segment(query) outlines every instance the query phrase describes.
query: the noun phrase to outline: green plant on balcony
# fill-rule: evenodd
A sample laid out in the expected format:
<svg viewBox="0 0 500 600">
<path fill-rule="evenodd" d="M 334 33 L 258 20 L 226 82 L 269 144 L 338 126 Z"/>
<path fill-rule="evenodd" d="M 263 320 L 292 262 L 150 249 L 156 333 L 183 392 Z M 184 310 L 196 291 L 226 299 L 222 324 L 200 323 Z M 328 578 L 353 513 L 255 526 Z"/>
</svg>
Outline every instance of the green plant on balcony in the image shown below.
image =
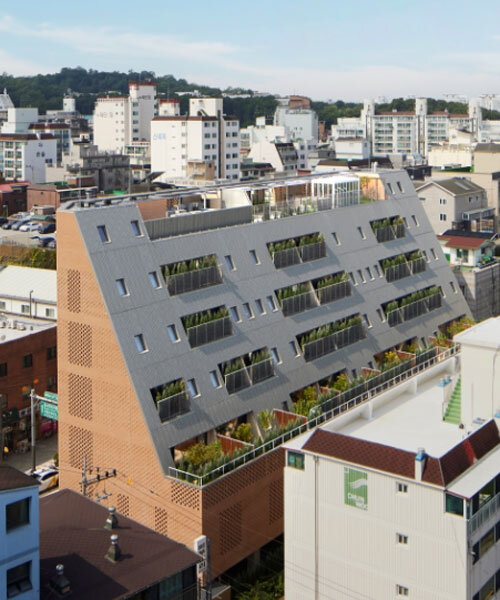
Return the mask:
<svg viewBox="0 0 500 600">
<path fill-rule="evenodd" d="M 379 366 L 380 370 L 384 372 L 395 367 L 401 363 L 401 360 L 396 352 L 391 350 L 384 353 L 383 359 Z"/>
<path fill-rule="evenodd" d="M 264 433 L 261 445 L 265 444 L 280 436 L 285 434 L 294 429 L 298 428 L 302 423 L 301 419 L 296 419 L 288 422 L 287 425 L 280 427 L 274 427 Z"/>
<path fill-rule="evenodd" d="M 289 239 L 277 242 L 272 242 L 268 244 L 268 248 L 271 255 L 276 254 L 274 253 L 294 248 L 296 247 L 295 239 L 291 238 Z"/>
<path fill-rule="evenodd" d="M 243 369 L 244 365 L 242 359 L 238 358 L 233 360 L 226 363 L 225 363 L 223 371 L 224 371 L 224 375 L 227 376 L 242 369 Z"/>
<path fill-rule="evenodd" d="M 374 232 L 379 229 L 385 228 L 390 226 L 391 224 L 389 217 L 384 219 L 381 219 L 373 221 L 370 223 L 371 227 Z"/>
<path fill-rule="evenodd" d="M 212 321 L 224 318 L 229 316 L 229 310 L 225 307 L 221 307 L 214 310 L 209 310 L 196 313 L 189 315 L 183 319 L 184 324 L 186 329 L 194 327 L 208 323 Z"/>
<path fill-rule="evenodd" d="M 408 259 L 410 261 L 417 260 L 422 258 L 422 254 L 420 250 L 418 250 L 409 254 Z"/>
<path fill-rule="evenodd" d="M 447 332 L 450 339 L 452 339 L 456 335 L 461 332 L 469 328 L 475 324 L 475 320 L 467 316 L 463 316 L 458 320 L 452 322 L 448 327 Z"/>
<path fill-rule="evenodd" d="M 406 262 L 406 258 L 404 254 L 401 254 L 394 257 L 381 260 L 381 264 L 384 271 L 385 271 L 390 268 L 401 264 L 405 264 Z"/>
<path fill-rule="evenodd" d="M 337 377 L 331 387 L 336 390 L 340 392 L 343 392 L 350 388 L 350 383 L 348 378 L 345 373 L 340 373 Z"/>
<path fill-rule="evenodd" d="M 215 441 L 208 445 L 203 442 L 200 442 L 192 446 L 185 451 L 183 458 L 194 467 L 198 467 L 210 461 L 217 459 L 222 456 L 223 453 L 220 441 Z"/>
<path fill-rule="evenodd" d="M 322 242 L 324 241 L 324 237 L 322 233 L 313 233 L 313 234 L 302 236 L 299 239 L 299 247 L 303 246 L 317 243 Z"/>
<path fill-rule="evenodd" d="M 266 409 L 261 411 L 257 414 L 257 418 L 260 426 L 263 431 L 267 431 L 272 427 L 273 419 L 273 415 L 272 411 Z"/>
<path fill-rule="evenodd" d="M 307 283 L 302 283 L 277 290 L 277 298 L 281 306 L 285 299 L 307 293 L 309 291 L 310 291 Z"/>
<path fill-rule="evenodd" d="M 268 350 L 266 348 L 265 350 L 257 351 L 258 352 L 253 352 L 250 357 L 250 364 L 253 365 L 257 364 L 261 362 L 270 358 L 270 354 Z"/>
<path fill-rule="evenodd" d="M 236 429 L 231 435 L 232 438 L 247 443 L 251 443 L 253 438 L 252 426 L 248 423 L 240 423 Z"/>
<path fill-rule="evenodd" d="M 353 326 L 361 324 L 361 317 L 357 315 L 348 319 L 340 320 L 326 324 L 307 333 L 302 335 L 299 340 L 299 343 L 303 351 L 306 344 L 322 339 L 328 336 Z"/>
<path fill-rule="evenodd" d="M 317 394 L 315 386 L 308 386 L 302 390 L 298 399 L 294 405 L 294 413 L 304 416 L 308 416 L 311 409 L 316 405 L 318 401 Z"/>
<path fill-rule="evenodd" d="M 449 341 L 448 337 L 445 333 L 440 331 L 434 339 L 434 345 L 437 346 L 443 347 L 447 347 Z"/>
<path fill-rule="evenodd" d="M 168 398 L 175 395 L 185 391 L 185 384 L 183 380 L 179 379 L 163 386 L 162 389 L 157 392 L 155 398 L 155 402 L 157 403 L 164 399 Z"/>
<path fill-rule="evenodd" d="M 181 274 L 215 266 L 217 265 L 217 261 L 215 255 L 210 255 L 188 261 L 182 261 L 168 265 L 163 266 L 162 269 L 164 277 Z"/>
<path fill-rule="evenodd" d="M 338 283 L 345 282 L 349 280 L 349 275 L 345 272 L 341 272 L 334 275 L 328 275 L 317 281 L 316 285 L 316 289 L 321 289 Z"/>
</svg>

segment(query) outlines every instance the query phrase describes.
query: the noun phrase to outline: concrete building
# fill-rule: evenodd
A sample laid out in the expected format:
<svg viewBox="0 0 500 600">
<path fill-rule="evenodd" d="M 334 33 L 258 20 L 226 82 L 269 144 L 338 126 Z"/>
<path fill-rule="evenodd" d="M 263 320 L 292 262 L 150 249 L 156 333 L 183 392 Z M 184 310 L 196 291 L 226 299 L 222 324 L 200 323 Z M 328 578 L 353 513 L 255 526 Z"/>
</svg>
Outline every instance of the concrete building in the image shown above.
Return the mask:
<svg viewBox="0 0 500 600">
<path fill-rule="evenodd" d="M 493 241 L 495 236 L 487 233 L 475 233 L 452 230 L 448 230 L 438 237 L 446 258 L 452 267 L 459 286 L 471 310 L 473 317 L 477 322 L 500 314 L 500 263 L 494 256 L 495 242 Z"/>
<path fill-rule="evenodd" d="M 35 207 L 42 206 L 51 206 L 55 209 L 59 208 L 62 204 L 69 201 L 96 197 L 98 193 L 98 188 L 93 184 L 93 180 L 89 179 L 90 186 L 81 187 L 76 184 L 86 182 L 78 180 L 73 187 L 67 183 L 30 185 L 27 190 L 27 210 L 32 211 Z"/>
<path fill-rule="evenodd" d="M 1 129 L 1 133 L 6 134 L 15 134 L 28 133 L 32 124 L 37 123 L 39 117 L 37 108 L 9 108 L 7 113 L 8 117 L 6 121 L 2 123 Z"/>
<path fill-rule="evenodd" d="M 11 265 L 0 265 L 0 310 L 11 315 L 41 319 L 45 319 L 55 322 L 57 318 L 56 298 L 57 294 L 56 271 L 49 269 L 34 268 Z"/>
<path fill-rule="evenodd" d="M 451 178 L 428 181 L 421 186 L 417 188 L 417 194 L 422 202 L 428 218 L 436 234 L 440 234 L 449 229 L 463 229 L 471 231 L 486 232 L 492 234 L 495 230 L 495 210 L 488 206 L 488 200 L 486 190 L 465 177 L 453 177 Z"/>
<path fill-rule="evenodd" d="M 55 163 L 57 158 L 57 143 L 55 137 L 51 134 L 39 133 L 35 134 L 23 133 L 0 133 L 0 170 L 7 180 L 19 179 L 28 180 L 33 183 L 44 183 L 46 179 L 46 165 Z"/>
<path fill-rule="evenodd" d="M 151 122 L 155 115 L 156 109 L 156 84 L 151 82 L 129 82 L 129 96 L 107 96 L 98 98 L 95 106 L 93 119 L 94 135 L 94 142 L 98 147 L 100 151 L 123 152 L 124 147 L 135 142 L 150 141 L 151 129 Z"/>
<path fill-rule="evenodd" d="M 6 89 L 4 87 L 3 93 L 0 93 L 0 122 L 7 120 L 8 116 L 8 110 L 15 107 Z"/>
<path fill-rule="evenodd" d="M 56 140 L 56 145 L 57 155 L 56 159 L 57 163 L 62 163 L 63 154 L 68 153 L 70 149 L 71 133 L 71 129 L 69 125 L 65 123 L 59 123 L 47 122 L 45 123 L 32 123 L 29 128 L 29 131 L 35 133 L 41 132 L 53 135 Z"/>
<path fill-rule="evenodd" d="M 363 138 L 351 137 L 344 137 L 336 140 L 334 144 L 336 158 L 346 160 L 362 160 L 370 158 L 370 148 L 367 140 Z"/>
<path fill-rule="evenodd" d="M 5 464 L 0 464 L 0 593 L 2 598 L 19 598 L 25 600 L 39 600 L 40 595 L 39 534 L 39 513 L 38 482 L 31 477 Z"/>
<path fill-rule="evenodd" d="M 151 172 L 151 145 L 147 142 L 137 142 L 133 144 L 127 145 L 124 150 L 124 154 L 129 157 L 129 162 L 130 174 L 132 181 L 140 181 L 146 178 Z"/>
<path fill-rule="evenodd" d="M 27 203 L 27 189 L 29 185 L 29 182 L 19 181 L 8 183 L 0 177 L 0 212 L 2 216 L 7 216 L 26 211 Z"/>
<path fill-rule="evenodd" d="M 261 141 L 253 145 L 247 157 L 256 162 L 266 162 L 271 164 L 277 174 L 291 175 L 296 174 L 299 168 L 299 157 L 295 145 L 291 142 L 275 142 Z"/>
<path fill-rule="evenodd" d="M 198 588 L 197 568 L 203 559 L 198 554 L 176 542 L 141 525 L 124 514 L 116 514 L 92 499 L 70 490 L 64 489 L 40 499 L 40 564 L 42 600 L 63 597 L 62 590 L 67 589 L 67 596 L 80 600 L 109 599 L 113 598 L 155 600 L 197 600 L 201 598 Z M 57 570 L 58 565 L 63 565 L 63 572 L 59 574 Z"/>
<path fill-rule="evenodd" d="M 223 114 L 223 98 L 190 98 L 189 115 L 180 115 L 179 101 L 165 100 L 160 102 L 159 115 L 152 121 L 151 128 L 152 135 L 151 148 L 151 171 L 163 173 L 162 180 L 188 179 L 188 163 L 202 161 L 214 165 L 215 179 L 239 179 L 240 162 L 239 122 L 236 117 Z"/>
<path fill-rule="evenodd" d="M 264 115 L 256 118 L 255 126 L 254 124 L 240 130 L 241 146 L 242 151 L 250 151 L 253 145 L 262 141 L 272 142 L 276 141 L 281 142 L 285 142 L 290 141 L 285 125 L 274 125 L 272 121 L 268 121 Z"/>
<path fill-rule="evenodd" d="M 286 135 L 288 140 L 297 141 L 311 141 L 317 143 L 319 131 L 318 126 L 318 118 L 316 112 L 310 108 L 310 101 L 306 98 L 296 96 L 292 96 L 288 98 L 280 99 L 274 115 L 274 126 L 285 128 Z"/>
<path fill-rule="evenodd" d="M 287 600 L 366 598 L 377 600 L 404 597 L 447 600 L 495 598 L 500 585 L 500 535 L 498 529 L 500 513 L 500 438 L 498 428 L 500 417 L 500 387 L 494 372 L 500 332 L 500 319 L 491 319 L 456 336 L 455 340 L 461 344 L 460 364 L 456 358 L 457 347 L 450 348 L 447 357 L 423 371 L 418 368 L 394 389 L 365 400 L 350 412 L 334 414 L 325 424 L 287 444 L 287 466 L 285 470 L 285 590 Z"/>
<path fill-rule="evenodd" d="M 265 162 L 255 162 L 250 159 L 244 159 L 241 163 L 240 167 L 241 173 L 240 180 L 264 179 L 272 177 L 274 175 L 275 171 L 274 167 L 269 163 Z"/>
<path fill-rule="evenodd" d="M 451 129 L 447 140 L 437 145 L 433 145 L 429 150 L 427 160 L 428 163 L 431 167 L 445 169 L 472 167 L 474 149 L 477 142 L 474 134 L 467 131 L 455 129 Z"/>
<path fill-rule="evenodd" d="M 357 378 L 383 351 L 416 338 L 420 345 L 444 323 L 470 313 L 405 171 L 372 173 L 382 192 L 379 202 L 360 203 L 360 178 L 350 174 L 308 176 L 165 191 L 141 198 L 119 197 L 106 204 L 98 200 L 75 203 L 58 211 L 59 458 L 61 485 L 79 491 L 82 465 L 115 467 L 118 476 L 104 482 L 115 506 L 143 524 L 190 546 L 199 535 L 207 535 L 211 549 L 211 575 L 217 576 L 283 533 L 281 435 L 299 417 L 291 412 L 293 399 L 304 389 L 344 369 Z M 427 258 L 390 278 L 379 261 L 398 255 L 411 256 L 421 247 Z M 411 296 L 417 288 L 421 296 L 408 309 L 401 307 L 399 320 L 387 315 L 394 302 Z M 263 411 L 271 411 L 274 428 L 259 424 Z M 202 451 L 201 468 L 195 467 L 188 457 Z M 230 437 L 242 424 L 247 442 Z M 103 484 L 97 483 L 92 491 L 103 494 Z M 216 453 L 210 466 L 206 452 Z"/>
</svg>

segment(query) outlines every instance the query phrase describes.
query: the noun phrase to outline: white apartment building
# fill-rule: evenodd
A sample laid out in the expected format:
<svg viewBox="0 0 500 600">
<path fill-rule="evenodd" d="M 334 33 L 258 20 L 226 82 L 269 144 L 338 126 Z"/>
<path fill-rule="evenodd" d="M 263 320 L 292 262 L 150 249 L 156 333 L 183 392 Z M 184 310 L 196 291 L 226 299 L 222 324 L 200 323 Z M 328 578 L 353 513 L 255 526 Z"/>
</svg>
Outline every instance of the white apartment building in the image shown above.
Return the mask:
<svg viewBox="0 0 500 600">
<path fill-rule="evenodd" d="M 94 142 L 101 151 L 123 152 L 124 147 L 134 142 L 150 141 L 151 127 L 151 122 L 155 115 L 156 107 L 156 84 L 151 82 L 129 82 L 129 96 L 107 96 L 98 98 L 95 106 L 93 118 L 94 132 Z"/>
<path fill-rule="evenodd" d="M 55 270 L 9 265 L 0 267 L 0 313 L 6 313 L 10 316 L 14 315 L 56 321 L 57 317 L 57 275 Z"/>
<path fill-rule="evenodd" d="M 40 566 L 39 553 L 39 500 L 38 483 L 31 477 L 4 463 L 0 467 L 0 598 L 18 598 L 24 600 L 38 600 L 40 596 L 39 575 Z"/>
<path fill-rule="evenodd" d="M 0 93 L 0 122 L 7 119 L 8 109 L 15 107 L 6 89 L 4 87 L 3 93 Z"/>
<path fill-rule="evenodd" d="M 52 134 L 40 133 L 16 133 L 12 134 L 0 133 L 0 170 L 7 180 L 17 179 L 28 180 L 33 183 L 46 183 L 46 164 L 56 164 L 57 156 L 57 140 Z"/>
<path fill-rule="evenodd" d="M 295 174 L 299 168 L 299 157 L 295 145 L 291 142 L 272 142 L 263 140 L 254 144 L 253 145 L 247 157 L 255 162 L 266 163 L 271 164 L 277 174 Z"/>
<path fill-rule="evenodd" d="M 162 172 L 164 180 L 175 178 L 186 179 L 193 170 L 199 171 L 198 166 L 200 162 L 207 164 L 207 172 L 213 172 L 216 179 L 239 179 L 240 157 L 239 122 L 236 117 L 223 115 L 223 102 L 221 98 L 190 98 L 189 115 L 180 115 L 179 101 L 173 100 L 160 101 L 159 114 L 151 123 L 151 172 Z M 195 170 L 192 165 L 198 165 Z"/>
<path fill-rule="evenodd" d="M 249 151 L 253 144 L 263 141 L 273 142 L 274 141 L 280 141 L 282 142 L 289 141 L 286 128 L 284 125 L 276 125 L 266 123 L 266 116 L 261 116 L 256 118 L 255 126 L 254 124 L 240 130 L 241 144 L 241 149 L 244 151 Z"/>
<path fill-rule="evenodd" d="M 500 325 L 500 318 L 488 320 L 454 337 L 461 347 L 452 347 L 442 359 L 427 369 L 415 366 L 410 376 L 402 378 L 387 392 L 385 387 L 357 398 L 349 411 L 336 410 L 317 428 L 286 444 L 287 464 L 285 471 L 285 593 L 287 600 L 342 600 L 346 598 L 442 600 L 492 600 L 500 597 L 500 380 L 495 374 Z"/>
<path fill-rule="evenodd" d="M 301 140 L 318 142 L 318 117 L 316 112 L 309 108 L 299 107 L 295 108 L 289 105 L 289 99 L 283 99 L 274 112 L 274 126 L 279 126 L 284 127 L 289 140 L 297 141 Z"/>
</svg>

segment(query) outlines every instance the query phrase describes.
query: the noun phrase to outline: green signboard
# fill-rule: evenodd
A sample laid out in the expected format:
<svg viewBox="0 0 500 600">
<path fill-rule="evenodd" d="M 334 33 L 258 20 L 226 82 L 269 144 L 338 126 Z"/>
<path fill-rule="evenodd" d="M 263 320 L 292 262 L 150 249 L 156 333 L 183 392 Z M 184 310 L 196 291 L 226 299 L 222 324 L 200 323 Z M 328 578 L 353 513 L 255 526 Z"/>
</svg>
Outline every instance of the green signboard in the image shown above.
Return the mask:
<svg viewBox="0 0 500 600">
<path fill-rule="evenodd" d="M 58 397 L 57 393 L 54 393 L 49 391 L 45 391 L 44 393 L 44 397 L 49 400 L 56 402 L 58 401 Z"/>
<path fill-rule="evenodd" d="M 40 412 L 41 416 L 50 419 L 54 420 L 58 420 L 58 408 L 57 404 L 49 403 L 42 400 L 40 402 Z"/>
<path fill-rule="evenodd" d="M 344 467 L 344 500 L 346 505 L 352 506 L 360 509 L 367 510 L 368 506 L 367 481 L 367 473 L 350 468 Z"/>
</svg>

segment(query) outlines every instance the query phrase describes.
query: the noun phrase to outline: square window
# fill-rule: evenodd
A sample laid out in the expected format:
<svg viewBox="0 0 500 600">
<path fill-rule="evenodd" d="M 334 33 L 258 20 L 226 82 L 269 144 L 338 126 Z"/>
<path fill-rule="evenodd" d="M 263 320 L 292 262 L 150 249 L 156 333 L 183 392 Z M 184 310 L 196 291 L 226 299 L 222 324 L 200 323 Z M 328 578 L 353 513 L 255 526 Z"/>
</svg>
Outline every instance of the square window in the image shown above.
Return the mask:
<svg viewBox="0 0 500 600">
<path fill-rule="evenodd" d="M 359 226 L 358 225 L 357 229 L 360 235 L 361 239 L 366 239 L 366 237 L 364 233 L 362 228 Z"/>
<path fill-rule="evenodd" d="M 24 304 L 21 305 L 21 310 L 22 314 L 26 314 L 26 315 L 30 314 L 30 305 Z"/>
<path fill-rule="evenodd" d="M 33 366 L 33 355 L 31 354 L 27 354 L 22 357 L 22 367 L 25 368 L 29 368 Z"/>
<path fill-rule="evenodd" d="M 290 346 L 295 357 L 299 357 L 300 355 L 300 353 L 297 345 L 295 341 L 293 339 L 290 343 Z"/>
<path fill-rule="evenodd" d="M 276 365 L 281 363 L 281 360 L 278 351 L 276 347 L 274 347 L 270 349 L 270 353 L 274 363 Z"/>
<path fill-rule="evenodd" d="M 56 358 L 57 356 L 57 348 L 56 346 L 52 346 L 47 348 L 46 355 L 47 360 L 52 360 Z"/>
<path fill-rule="evenodd" d="M 132 221 L 131 222 L 131 226 L 134 236 L 138 237 L 142 236 L 142 233 L 139 224 L 140 223 L 136 220 Z"/>
<path fill-rule="evenodd" d="M 32 589 L 31 578 L 30 580 L 31 561 L 29 561 L 7 570 L 7 597 L 11 598 L 28 591 Z"/>
<path fill-rule="evenodd" d="M 137 350 L 139 353 L 143 353 L 147 351 L 147 349 L 144 338 L 142 334 L 139 334 L 134 336 L 134 340 L 136 345 Z"/>
<path fill-rule="evenodd" d="M 277 310 L 277 306 L 275 301 L 273 295 L 271 295 L 266 297 L 267 302 L 269 307 L 271 311 L 275 311 Z"/>
<path fill-rule="evenodd" d="M 235 323 L 242 321 L 241 320 L 236 306 L 232 306 L 234 307 L 230 307 L 230 311 L 231 317 Z"/>
<path fill-rule="evenodd" d="M 250 250 L 249 252 L 251 257 L 253 261 L 256 265 L 260 264 L 260 261 L 257 255 L 255 250 Z"/>
<path fill-rule="evenodd" d="M 7 363 L 0 363 L 0 377 L 6 376 L 8 372 L 8 370 Z"/>
<path fill-rule="evenodd" d="M 246 318 L 250 319 L 254 317 L 254 316 L 251 310 L 249 303 L 244 303 L 243 306 L 243 310 L 246 317 Z"/>
<path fill-rule="evenodd" d="M 234 262 L 233 261 L 231 256 L 229 255 L 227 255 L 223 258 L 225 258 L 226 265 L 228 269 L 232 271 L 235 270 Z"/>
<path fill-rule="evenodd" d="M 408 597 L 409 595 L 409 590 L 407 587 L 400 585 L 396 585 L 396 592 L 399 597 Z"/>
<path fill-rule="evenodd" d="M 98 233 L 100 240 L 102 243 L 106 243 L 110 242 L 106 227 L 104 225 L 100 225 L 98 226 L 97 227 Z"/>
<path fill-rule="evenodd" d="M 46 308 L 45 311 L 45 317 L 50 318 L 55 318 L 55 309 L 53 308 Z"/>
<path fill-rule="evenodd" d="M 396 491 L 399 493 L 408 493 L 408 485 L 404 483 L 400 482 L 397 482 L 396 487 Z"/>
<path fill-rule="evenodd" d="M 260 315 L 264 315 L 265 314 L 265 310 L 262 302 L 260 299 L 256 299 L 255 302 L 257 309 L 257 310 Z"/>
<path fill-rule="evenodd" d="M 128 290 L 126 286 L 125 281 L 123 278 L 116 280 L 116 284 L 119 295 L 123 297 L 124 296 L 128 296 L 129 294 Z"/>
<path fill-rule="evenodd" d="M 175 326 L 176 325 L 172 324 L 167 326 L 167 329 L 170 339 L 173 343 L 180 341 L 180 339 Z"/>
<path fill-rule="evenodd" d="M 290 467 L 301 470 L 304 470 L 305 466 L 305 458 L 304 454 L 292 451 L 288 451 L 287 456 L 287 465 Z"/>
<path fill-rule="evenodd" d="M 211 371 L 210 374 L 211 381 L 214 388 L 218 388 L 222 385 L 219 378 L 217 371 Z"/>
<path fill-rule="evenodd" d="M 149 279 L 153 289 L 158 289 L 161 287 L 157 273 L 154 271 L 148 274 Z"/>
<path fill-rule="evenodd" d="M 192 398 L 199 396 L 200 395 L 196 383 L 194 379 L 189 379 L 186 383 L 188 390 Z"/>
<path fill-rule="evenodd" d="M 403 534 L 399 534 L 399 532 L 396 536 L 397 540 L 397 543 L 400 544 L 407 545 L 408 543 L 408 536 Z"/>
<path fill-rule="evenodd" d="M 30 523 L 30 498 L 26 498 L 6 505 L 6 528 L 7 532 Z"/>
<path fill-rule="evenodd" d="M 340 240 L 336 232 L 333 232 L 332 235 L 336 244 L 336 245 L 340 245 Z"/>
</svg>

